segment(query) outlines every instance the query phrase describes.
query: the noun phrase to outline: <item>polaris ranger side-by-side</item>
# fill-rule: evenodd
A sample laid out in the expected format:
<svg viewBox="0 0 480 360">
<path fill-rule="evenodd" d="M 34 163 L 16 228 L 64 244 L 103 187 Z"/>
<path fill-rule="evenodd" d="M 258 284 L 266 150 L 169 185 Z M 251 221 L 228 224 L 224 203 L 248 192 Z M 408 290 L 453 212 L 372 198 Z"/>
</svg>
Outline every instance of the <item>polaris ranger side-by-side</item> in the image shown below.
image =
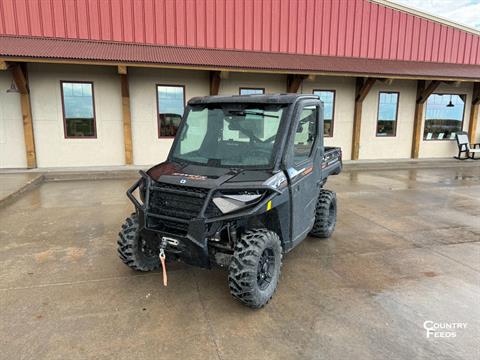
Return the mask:
<svg viewBox="0 0 480 360">
<path fill-rule="evenodd" d="M 255 308 L 263 307 L 271 298 L 277 286 L 283 255 L 300 243 L 307 235 L 323 238 L 329 237 L 334 230 L 336 222 L 336 197 L 334 192 L 322 189 L 328 176 L 339 173 L 342 168 L 341 149 L 323 147 L 323 104 L 317 95 L 278 94 L 274 95 L 218 96 L 194 98 L 189 101 L 167 160 L 141 173 L 141 177 L 127 192 L 137 211 L 123 224 L 118 241 L 118 252 L 123 262 L 135 270 L 148 271 L 158 268 L 165 258 L 183 261 L 191 265 L 208 268 L 215 264 L 229 269 L 228 280 L 231 294 L 246 305 Z M 133 194 L 137 188 L 140 196 Z"/>
</svg>

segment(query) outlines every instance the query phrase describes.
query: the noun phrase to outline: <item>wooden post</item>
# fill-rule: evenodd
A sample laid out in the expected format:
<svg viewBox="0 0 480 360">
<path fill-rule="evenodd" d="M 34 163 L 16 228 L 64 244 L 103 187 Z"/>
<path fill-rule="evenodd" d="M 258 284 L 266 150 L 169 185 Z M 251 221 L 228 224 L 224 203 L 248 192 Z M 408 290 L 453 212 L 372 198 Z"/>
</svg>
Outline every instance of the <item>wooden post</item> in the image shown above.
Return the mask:
<svg viewBox="0 0 480 360">
<path fill-rule="evenodd" d="M 413 131 L 412 142 L 411 159 L 418 159 L 420 146 L 421 132 L 424 110 L 424 105 L 429 96 L 437 89 L 441 82 L 435 80 L 430 82 L 428 86 L 425 88 L 425 80 L 418 80 L 417 85 L 417 90 L 415 110 L 414 121 L 414 126 Z"/>
<path fill-rule="evenodd" d="M 27 168 L 36 168 L 37 164 L 35 147 L 32 116 L 27 74 L 26 63 L 23 67 L 18 64 L 14 64 L 11 68 L 13 78 L 20 93 L 21 107 L 22 117 L 23 121 L 24 137 L 26 152 L 27 164 Z"/>
<path fill-rule="evenodd" d="M 304 80 L 308 77 L 308 75 L 290 74 L 288 75 L 287 76 L 287 80 L 286 89 L 287 93 L 297 93 Z"/>
<path fill-rule="evenodd" d="M 7 65 L 6 61 L 0 60 L 0 71 L 3 70 L 7 70 L 8 68 L 8 63 Z"/>
<path fill-rule="evenodd" d="M 211 71 L 210 74 L 210 95 L 217 95 L 219 94 L 219 90 L 221 79 L 221 72 L 219 71 Z"/>
<path fill-rule="evenodd" d="M 469 136 L 469 143 L 476 143 L 476 134 L 478 123 L 479 112 L 480 102 L 480 83 L 475 81 L 473 88 L 473 94 L 470 115 L 469 126 L 468 130 Z"/>
<path fill-rule="evenodd" d="M 125 162 L 127 166 L 133 164 L 133 159 L 132 136 L 131 121 L 130 100 L 129 91 L 128 74 L 120 74 L 121 85 L 122 107 L 123 120 L 124 136 Z"/>
<path fill-rule="evenodd" d="M 354 118 L 352 140 L 352 145 L 351 160 L 358 160 L 359 158 L 361 127 L 362 116 L 363 102 L 366 97 L 376 81 L 376 78 L 369 78 L 365 79 L 361 78 L 357 78 L 356 85 L 355 101 L 354 114 Z"/>
</svg>

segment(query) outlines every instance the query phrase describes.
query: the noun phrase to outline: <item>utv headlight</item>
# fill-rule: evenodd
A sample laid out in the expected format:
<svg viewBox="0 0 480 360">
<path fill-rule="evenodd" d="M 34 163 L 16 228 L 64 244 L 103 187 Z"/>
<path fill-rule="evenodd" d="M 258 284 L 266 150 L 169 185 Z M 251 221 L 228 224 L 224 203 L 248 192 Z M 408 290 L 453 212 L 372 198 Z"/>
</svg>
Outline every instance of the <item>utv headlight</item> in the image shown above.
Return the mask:
<svg viewBox="0 0 480 360">
<path fill-rule="evenodd" d="M 214 204 L 218 207 L 223 214 L 230 213 L 249 206 L 259 202 L 264 194 L 257 192 L 241 192 L 243 193 L 229 194 L 220 194 L 214 197 L 213 200 Z"/>
</svg>

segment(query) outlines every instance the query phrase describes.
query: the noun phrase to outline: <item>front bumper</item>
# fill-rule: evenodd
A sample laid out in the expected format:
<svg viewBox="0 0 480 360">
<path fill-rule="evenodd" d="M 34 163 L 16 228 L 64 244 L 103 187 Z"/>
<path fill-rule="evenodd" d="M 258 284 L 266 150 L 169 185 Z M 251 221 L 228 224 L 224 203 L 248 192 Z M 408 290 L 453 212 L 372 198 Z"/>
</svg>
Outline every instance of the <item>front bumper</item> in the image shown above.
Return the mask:
<svg viewBox="0 0 480 360">
<path fill-rule="evenodd" d="M 194 218 L 187 219 L 163 215 L 153 212 L 154 204 L 150 204 L 153 192 L 159 191 L 159 184 L 154 181 L 144 172 L 140 171 L 141 178 L 127 190 L 127 195 L 134 205 L 138 214 L 140 230 L 142 236 L 160 247 L 163 239 L 167 244 L 165 251 L 179 258 L 186 263 L 197 266 L 207 268 L 211 268 L 211 263 L 208 246 L 208 239 L 213 237 L 225 223 L 260 214 L 271 209 L 272 198 L 274 208 L 281 197 L 278 197 L 279 191 L 268 186 L 258 186 L 254 188 L 271 191 L 257 204 L 231 214 L 207 217 L 208 207 L 217 188 L 209 190 L 204 197 L 202 208 Z M 161 223 L 174 223 L 184 228 L 182 232 L 173 232 L 155 225 Z M 141 203 L 133 194 L 138 188 L 144 195 Z M 170 246 L 166 238 L 178 240 L 178 246 Z M 170 190 L 175 197 L 176 190 Z M 271 204 L 267 210 L 267 203 Z"/>
<path fill-rule="evenodd" d="M 161 215 L 149 211 L 150 207 L 149 205 L 151 192 L 154 189 L 151 178 L 141 170 L 140 174 L 142 177 L 131 187 L 127 191 L 127 195 L 134 205 L 139 219 L 139 229 L 141 236 L 159 247 L 164 243 L 166 253 L 174 256 L 189 264 L 205 268 L 211 268 L 208 250 L 207 241 L 208 237 L 213 236 L 209 232 L 205 219 L 199 218 L 188 220 Z M 186 232 L 181 234 L 160 230 L 151 224 L 163 221 L 176 222 L 185 226 Z M 135 196 L 133 192 L 143 186 L 144 198 L 142 204 Z M 172 245 L 172 239 L 177 241 L 178 245 Z"/>
</svg>

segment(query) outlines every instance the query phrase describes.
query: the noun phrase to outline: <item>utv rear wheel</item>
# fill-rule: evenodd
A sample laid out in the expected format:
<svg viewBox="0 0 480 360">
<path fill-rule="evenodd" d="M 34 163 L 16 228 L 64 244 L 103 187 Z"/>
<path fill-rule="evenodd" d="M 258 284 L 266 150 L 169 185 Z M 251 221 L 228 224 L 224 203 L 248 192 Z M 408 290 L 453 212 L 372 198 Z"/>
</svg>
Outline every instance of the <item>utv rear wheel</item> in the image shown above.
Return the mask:
<svg viewBox="0 0 480 360">
<path fill-rule="evenodd" d="M 118 245 L 118 253 L 121 260 L 127 265 L 133 269 L 139 271 L 150 271 L 160 267 L 160 261 L 158 256 L 159 250 L 148 247 L 147 243 L 140 235 L 138 229 L 138 218 L 136 214 L 132 214 L 131 217 L 127 218 L 122 226 L 117 243 Z"/>
<path fill-rule="evenodd" d="M 317 201 L 315 219 L 314 225 L 309 235 L 316 237 L 321 238 L 327 238 L 331 236 L 335 228 L 336 222 L 337 209 L 336 202 L 336 194 L 331 191 L 322 189 L 320 193 L 319 197 Z"/>
<path fill-rule="evenodd" d="M 229 286 L 232 295 L 246 305 L 253 308 L 261 308 L 271 299 L 277 286 L 280 274 L 282 255 L 282 248 L 280 240 L 276 233 L 265 229 L 254 229 L 256 230 L 247 231 L 236 244 L 229 270 Z"/>
</svg>

